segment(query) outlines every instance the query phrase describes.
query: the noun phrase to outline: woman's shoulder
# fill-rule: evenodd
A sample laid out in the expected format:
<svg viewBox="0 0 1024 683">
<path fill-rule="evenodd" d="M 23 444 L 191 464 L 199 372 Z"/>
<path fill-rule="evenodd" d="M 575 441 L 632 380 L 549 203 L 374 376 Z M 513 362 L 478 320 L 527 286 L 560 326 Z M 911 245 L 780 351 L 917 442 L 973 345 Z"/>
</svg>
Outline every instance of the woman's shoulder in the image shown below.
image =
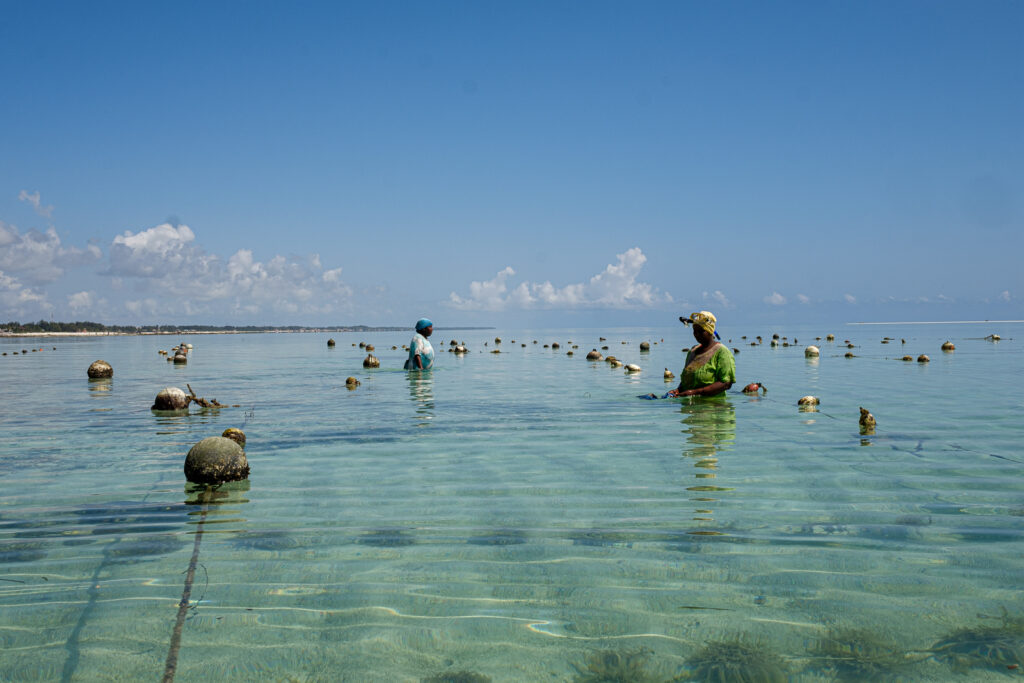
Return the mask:
<svg viewBox="0 0 1024 683">
<path fill-rule="evenodd" d="M 733 352 L 725 343 L 719 342 L 719 346 L 716 350 L 716 353 L 724 354 L 733 357 Z"/>
</svg>

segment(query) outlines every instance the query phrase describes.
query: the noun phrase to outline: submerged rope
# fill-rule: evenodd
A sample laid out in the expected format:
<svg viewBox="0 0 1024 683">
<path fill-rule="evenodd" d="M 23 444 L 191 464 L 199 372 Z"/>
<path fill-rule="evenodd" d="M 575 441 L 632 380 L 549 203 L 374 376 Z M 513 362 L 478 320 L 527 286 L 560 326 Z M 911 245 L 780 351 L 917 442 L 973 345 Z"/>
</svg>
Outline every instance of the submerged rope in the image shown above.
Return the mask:
<svg viewBox="0 0 1024 683">
<path fill-rule="evenodd" d="M 166 662 L 163 683 L 171 683 L 175 676 L 183 626 L 189 609 L 190 599 L 198 559 L 204 524 L 209 508 L 208 502 L 211 490 L 209 486 L 200 498 L 202 502 L 201 515 L 195 534 L 194 548 L 186 574 L 184 587 L 178 610 L 176 622 L 173 630 Z"/>
</svg>

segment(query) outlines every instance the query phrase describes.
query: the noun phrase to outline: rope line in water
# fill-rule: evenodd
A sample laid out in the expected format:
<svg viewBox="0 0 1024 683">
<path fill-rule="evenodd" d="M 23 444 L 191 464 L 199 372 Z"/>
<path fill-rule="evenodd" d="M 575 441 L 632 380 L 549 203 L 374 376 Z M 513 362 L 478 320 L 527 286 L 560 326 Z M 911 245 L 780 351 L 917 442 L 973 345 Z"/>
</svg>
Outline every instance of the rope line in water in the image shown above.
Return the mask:
<svg viewBox="0 0 1024 683">
<path fill-rule="evenodd" d="M 189 609 L 190 597 L 195 575 L 203 532 L 203 526 L 209 509 L 208 498 L 210 491 L 209 486 L 201 497 L 202 502 L 201 515 L 196 531 L 193 551 L 186 574 L 183 592 L 179 604 L 176 621 L 172 634 L 163 677 L 163 683 L 171 683 L 175 676 L 183 626 Z"/>
</svg>

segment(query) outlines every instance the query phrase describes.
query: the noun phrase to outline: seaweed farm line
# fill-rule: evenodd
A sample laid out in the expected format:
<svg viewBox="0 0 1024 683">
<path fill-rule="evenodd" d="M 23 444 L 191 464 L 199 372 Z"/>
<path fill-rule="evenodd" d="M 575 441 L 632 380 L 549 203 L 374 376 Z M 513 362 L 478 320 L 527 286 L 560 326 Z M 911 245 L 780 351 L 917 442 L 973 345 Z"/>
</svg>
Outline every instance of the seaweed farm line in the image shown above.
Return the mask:
<svg viewBox="0 0 1024 683">
<path fill-rule="evenodd" d="M 0 378 L 13 392 L 0 417 L 0 681 L 177 680 L 181 681 L 650 681 L 1013 680 L 1024 666 L 1024 453 L 1022 324 L 1006 322 L 735 328 L 721 315 L 718 333 L 736 352 L 737 384 L 716 399 L 638 400 L 673 388 L 663 370 L 678 374 L 692 337 L 688 328 L 437 330 L 435 369 L 422 374 L 402 371 L 411 330 L 278 334 L 0 338 Z M 250 478 L 217 486 L 187 484 L 181 468 L 191 446 L 230 427 L 244 429 Z M 161 388 L 187 386 L 212 404 L 173 413 L 149 410 Z M 194 345 L 185 363 L 170 362 L 157 352 L 182 341 Z M 90 381 L 85 370 L 99 358 L 113 366 L 113 378 Z M 642 369 L 638 373 L 585 357 L 592 348 Z M 858 425 L 862 407 L 877 419 L 873 431 Z M 363 368 L 369 344 L 381 367 Z M 745 395 L 739 389 L 757 381 L 767 390 Z M 466 354 L 449 353 L 452 341 L 466 344 Z M 819 398 L 819 405 L 797 406 L 804 395 Z"/>
</svg>

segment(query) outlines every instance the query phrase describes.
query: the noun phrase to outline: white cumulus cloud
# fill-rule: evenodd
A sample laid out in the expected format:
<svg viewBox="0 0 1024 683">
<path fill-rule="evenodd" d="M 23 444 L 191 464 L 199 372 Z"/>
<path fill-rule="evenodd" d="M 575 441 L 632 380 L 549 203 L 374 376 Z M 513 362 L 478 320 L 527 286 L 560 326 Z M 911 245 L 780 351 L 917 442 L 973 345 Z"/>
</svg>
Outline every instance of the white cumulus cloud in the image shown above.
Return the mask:
<svg viewBox="0 0 1024 683">
<path fill-rule="evenodd" d="M 82 291 L 72 294 L 67 297 L 68 305 L 72 312 L 78 313 L 84 311 L 89 311 L 95 307 L 98 302 L 96 293 L 88 291 Z"/>
<path fill-rule="evenodd" d="M 801 304 L 809 304 L 811 301 L 810 297 L 807 296 L 803 294 L 798 293 L 797 298 Z"/>
<path fill-rule="evenodd" d="M 843 295 L 846 302 L 851 304 L 856 303 L 856 298 L 852 295 L 848 293 L 847 293 Z"/>
<path fill-rule="evenodd" d="M 0 270 L 0 310 L 13 318 L 34 317 L 40 311 L 50 311 L 52 307 L 43 293 L 25 285 L 16 278 L 7 274 Z"/>
<path fill-rule="evenodd" d="M 102 251 L 96 245 L 89 245 L 83 249 L 75 247 L 64 247 L 55 229 L 51 227 L 44 232 L 32 229 L 23 234 L 14 226 L 0 221 L 0 269 L 13 274 L 31 284 L 43 284 L 53 282 L 60 278 L 68 267 L 95 262 L 102 258 Z"/>
<path fill-rule="evenodd" d="M 773 293 L 763 298 L 764 302 L 771 305 L 779 306 L 783 305 L 787 303 L 787 299 L 782 295 L 776 291 L 773 291 Z"/>
<path fill-rule="evenodd" d="M 486 281 L 472 281 L 469 287 L 470 291 L 468 297 L 461 297 L 454 292 L 450 293 L 450 301 L 455 307 L 470 310 L 482 310 L 495 311 L 504 310 L 506 303 L 507 279 L 515 274 L 514 268 L 507 267 L 497 273 L 495 277 Z M 527 292 L 525 301 L 521 301 L 521 305 L 529 305 L 532 301 Z"/>
<path fill-rule="evenodd" d="M 106 273 L 124 284 L 132 283 L 143 296 L 124 303 L 126 310 L 136 316 L 148 315 L 168 319 L 182 316 L 251 316 L 266 315 L 270 321 L 278 314 L 323 314 L 350 310 L 353 291 L 341 279 L 341 268 L 324 269 L 319 255 L 315 254 L 306 259 L 276 255 L 266 261 L 258 260 L 251 249 L 241 248 L 226 259 L 208 252 L 196 242 L 196 235 L 188 226 L 165 223 L 136 233 L 128 231 L 114 239 L 110 249 L 110 268 Z"/>
<path fill-rule="evenodd" d="M 192 243 L 195 237 L 191 229 L 184 225 L 176 227 L 167 223 L 136 233 L 127 231 L 122 235 L 115 237 L 110 249 L 110 275 L 125 277 L 161 277 L 181 269 L 187 263 L 202 260 L 206 255 Z"/>
<path fill-rule="evenodd" d="M 702 300 L 705 302 L 711 302 L 723 308 L 731 308 L 731 303 L 727 296 L 721 290 L 716 290 L 710 293 L 706 291 L 702 293 Z"/>
<path fill-rule="evenodd" d="M 1011 301 L 1011 295 L 1009 290 L 1005 290 L 999 294 L 998 298 L 1003 301 L 1007 302 Z"/>
<path fill-rule="evenodd" d="M 647 307 L 672 301 L 671 295 L 660 292 L 650 284 L 638 281 L 639 274 L 647 260 L 640 248 L 635 247 L 617 255 L 617 263 L 609 264 L 586 282 L 569 284 L 559 287 L 548 281 L 540 283 L 521 282 L 511 287 L 509 281 L 515 274 L 515 270 L 509 266 L 500 271 L 491 280 L 471 282 L 467 296 L 452 292 L 449 297 L 450 304 L 457 309 L 499 311 L 508 308 L 522 308 L 537 307 L 563 309 L 580 307 L 627 308 Z"/>
<path fill-rule="evenodd" d="M 38 190 L 31 194 L 25 190 L 21 190 L 18 197 L 19 201 L 26 201 L 30 203 L 37 214 L 48 219 L 52 217 L 52 213 L 54 208 L 52 205 L 44 206 L 41 203 L 41 196 Z"/>
</svg>

